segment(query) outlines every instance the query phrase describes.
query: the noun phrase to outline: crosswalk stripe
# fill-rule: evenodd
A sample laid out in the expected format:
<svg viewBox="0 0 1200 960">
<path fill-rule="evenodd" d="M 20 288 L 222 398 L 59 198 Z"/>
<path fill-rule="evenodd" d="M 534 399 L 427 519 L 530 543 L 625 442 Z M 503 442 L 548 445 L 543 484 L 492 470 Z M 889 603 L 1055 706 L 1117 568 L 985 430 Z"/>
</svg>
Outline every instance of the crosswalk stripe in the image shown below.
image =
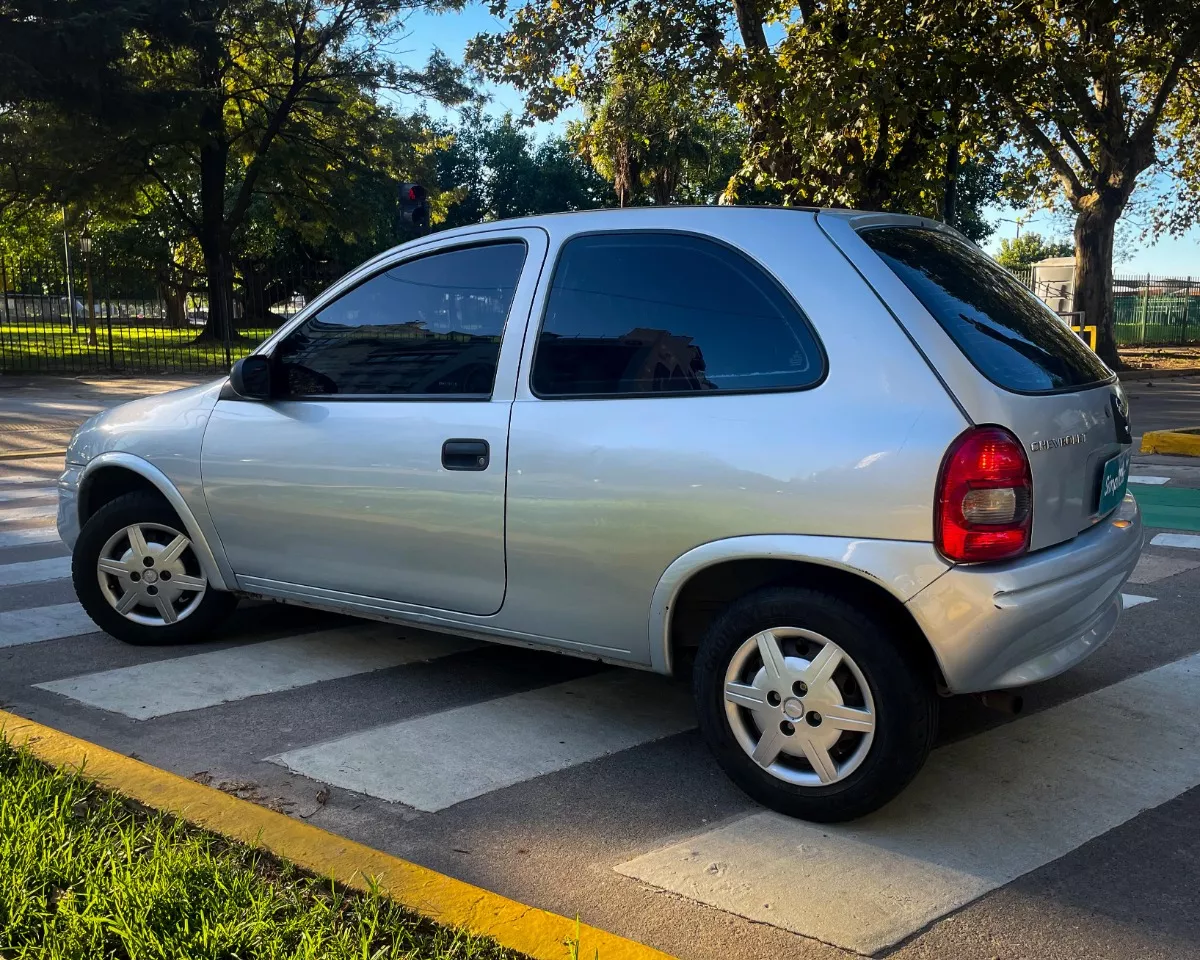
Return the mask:
<svg viewBox="0 0 1200 960">
<path fill-rule="evenodd" d="M 1122 603 L 1123 609 L 1128 609 L 1135 606 L 1152 602 L 1157 598 L 1146 596 L 1122 593 Z"/>
<path fill-rule="evenodd" d="M 57 504 L 46 504 L 42 505 L 10 508 L 0 507 L 0 523 L 43 520 L 57 518 Z"/>
<path fill-rule="evenodd" d="M 1146 585 L 1182 573 L 1200 566 L 1200 561 L 1191 561 L 1165 555 L 1144 553 L 1139 559 L 1133 572 L 1130 576 L 1128 582 L 1134 584 Z"/>
<path fill-rule="evenodd" d="M 364 625 L 269 641 L 41 683 L 36 686 L 86 704 L 141 720 L 202 708 L 419 661 L 434 659 L 477 647 L 477 643 L 441 637 L 403 637 L 398 627 L 386 625 Z"/>
<path fill-rule="evenodd" d="M 98 628 L 78 603 L 61 604 L 0 613 L 0 648 L 9 647 L 98 632 Z"/>
<path fill-rule="evenodd" d="M 615 868 L 623 875 L 732 913 L 869 955 L 898 942 L 925 925 L 1200 784 L 1200 717 L 1194 707 L 1200 692 L 1200 654 L 1196 654 L 935 751 L 923 773 L 897 799 L 875 815 L 848 825 L 814 825 L 765 812 L 639 857 Z"/>
<path fill-rule="evenodd" d="M 44 498 L 52 498 L 57 496 L 57 487 L 35 487 L 33 488 L 19 488 L 8 490 L 0 489 L 0 502 L 25 499 Z"/>
<path fill-rule="evenodd" d="M 383 726 L 268 758 L 299 774 L 357 792 L 432 812 L 492 791 L 690 729 L 695 724 L 689 695 L 683 687 L 657 675 L 623 671 L 612 671 Z"/>
<path fill-rule="evenodd" d="M 0 565 L 0 586 L 11 586 L 65 578 L 70 577 L 71 565 L 71 557 L 56 557 L 45 559 Z"/>
<path fill-rule="evenodd" d="M 0 486 L 5 486 L 11 484 L 22 484 L 35 483 L 43 485 L 43 486 L 54 482 L 55 477 L 35 474 L 21 474 L 0 474 Z"/>
<path fill-rule="evenodd" d="M 58 542 L 60 538 L 56 527 L 51 525 L 4 531 L 0 533 L 0 548 L 5 548 Z"/>
<path fill-rule="evenodd" d="M 1163 485 L 1169 482 L 1171 478 L 1159 476 L 1139 475 L 1130 474 L 1127 479 L 1129 483 L 1152 485 Z"/>
<path fill-rule="evenodd" d="M 1184 534 L 1162 533 L 1154 536 L 1151 541 L 1151 545 L 1195 549 L 1200 549 L 1200 536 Z"/>
</svg>

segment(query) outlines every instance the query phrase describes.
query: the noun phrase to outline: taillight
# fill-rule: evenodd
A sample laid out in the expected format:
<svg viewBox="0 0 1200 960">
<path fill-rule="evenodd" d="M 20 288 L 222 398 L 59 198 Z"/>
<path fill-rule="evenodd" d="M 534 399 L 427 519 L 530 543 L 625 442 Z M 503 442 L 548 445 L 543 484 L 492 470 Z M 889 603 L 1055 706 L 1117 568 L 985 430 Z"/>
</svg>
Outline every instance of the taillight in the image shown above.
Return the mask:
<svg viewBox="0 0 1200 960">
<path fill-rule="evenodd" d="M 1029 463 L 1022 446 L 1010 432 L 1000 427 L 986 426 L 970 429 L 955 440 L 946 455 L 940 473 L 935 514 L 935 536 L 938 549 L 949 560 L 964 562 L 991 561 L 1014 557 L 1028 550 L 1032 518 L 1032 481 Z"/>
</svg>

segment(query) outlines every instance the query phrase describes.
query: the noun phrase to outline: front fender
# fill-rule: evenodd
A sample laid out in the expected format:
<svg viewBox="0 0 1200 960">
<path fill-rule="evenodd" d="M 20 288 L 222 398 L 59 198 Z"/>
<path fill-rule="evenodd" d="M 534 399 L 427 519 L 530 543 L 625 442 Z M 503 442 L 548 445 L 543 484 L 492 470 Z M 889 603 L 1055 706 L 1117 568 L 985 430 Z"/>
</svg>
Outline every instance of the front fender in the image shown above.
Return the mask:
<svg viewBox="0 0 1200 960">
<path fill-rule="evenodd" d="M 182 495 L 165 473 L 147 460 L 126 452 L 106 452 L 98 455 L 89 461 L 79 475 L 77 503 L 85 502 L 89 478 L 94 478 L 97 472 L 103 469 L 116 467 L 136 473 L 152 484 L 170 504 L 180 518 L 192 543 L 198 561 L 211 586 L 219 590 L 228 590 L 235 581 L 215 535 L 210 538 Z M 214 552 L 213 543 L 217 548 Z"/>
<path fill-rule="evenodd" d="M 657 672 L 668 674 L 672 672 L 671 621 L 676 598 L 686 582 L 702 569 L 730 560 L 761 559 L 791 560 L 833 567 L 871 580 L 904 603 L 951 568 L 929 542 L 860 539 L 784 534 L 735 537 L 714 541 L 696 547 L 677 558 L 660 577 L 652 597 L 648 628 L 651 668 Z"/>
</svg>

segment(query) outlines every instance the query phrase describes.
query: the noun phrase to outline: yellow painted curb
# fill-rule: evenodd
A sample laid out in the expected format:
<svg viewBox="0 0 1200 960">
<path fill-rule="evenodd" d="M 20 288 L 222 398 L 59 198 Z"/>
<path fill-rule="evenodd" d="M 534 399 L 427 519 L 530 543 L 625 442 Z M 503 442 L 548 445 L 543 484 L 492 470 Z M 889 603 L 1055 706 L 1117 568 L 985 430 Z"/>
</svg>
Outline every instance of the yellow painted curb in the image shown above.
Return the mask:
<svg viewBox="0 0 1200 960">
<path fill-rule="evenodd" d="M 1142 438 L 1141 453 L 1152 453 L 1200 457 L 1200 426 L 1167 431 L 1153 431 L 1145 433 Z"/>
<path fill-rule="evenodd" d="M 55 449 L 53 450 L 45 450 L 25 451 L 14 453 L 0 453 L 0 461 L 8 460 L 29 459 L 39 458 L 53 456 L 62 456 L 66 454 L 66 449 Z"/>
<path fill-rule="evenodd" d="M 541 960 L 567 960 L 567 943 L 579 939 L 578 957 L 592 960 L 598 954 L 600 960 L 672 960 L 668 954 L 625 938 L 507 898 L 424 867 L 400 859 L 70 735 L 0 710 L 0 730 L 13 745 L 25 745 L 31 753 L 52 766 L 76 770 L 97 784 L 219 834 L 247 843 L 359 891 L 368 890 L 368 878 L 374 878 L 381 892 L 393 900 L 437 922 L 492 937 L 502 945 Z"/>
</svg>

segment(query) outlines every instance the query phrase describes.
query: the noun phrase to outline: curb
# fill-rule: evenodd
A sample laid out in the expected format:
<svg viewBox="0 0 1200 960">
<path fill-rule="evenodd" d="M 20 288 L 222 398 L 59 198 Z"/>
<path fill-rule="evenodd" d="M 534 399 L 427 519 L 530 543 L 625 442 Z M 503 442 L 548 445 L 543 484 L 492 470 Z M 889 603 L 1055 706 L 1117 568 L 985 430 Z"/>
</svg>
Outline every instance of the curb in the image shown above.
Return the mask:
<svg viewBox="0 0 1200 960">
<path fill-rule="evenodd" d="M 53 449 L 47 450 L 24 451 L 15 453 L 0 453 L 0 461 L 27 459 L 34 459 L 52 456 L 65 456 L 66 449 Z"/>
<path fill-rule="evenodd" d="M 1175 430 L 1151 431 L 1143 434 L 1140 452 L 1144 454 L 1151 453 L 1200 457 L 1200 426 L 1189 428 L 1179 428 Z"/>
<path fill-rule="evenodd" d="M 1178 377 L 1182 378 L 1200 376 L 1200 368 L 1184 368 L 1180 369 L 1134 369 L 1118 371 L 1118 378 L 1124 383 L 1130 383 L 1140 380 L 1145 381 Z"/>
<path fill-rule="evenodd" d="M 519 902 L 355 842 L 54 729 L 0 710 L 0 729 L 14 746 L 25 746 L 33 755 L 53 766 L 73 769 L 90 781 L 210 831 L 263 850 L 358 891 L 367 892 L 372 882 L 388 898 L 434 921 L 491 937 L 501 945 L 540 960 L 563 960 L 569 943 L 572 955 L 603 960 L 673 960 L 669 955 L 637 942 Z"/>
</svg>

